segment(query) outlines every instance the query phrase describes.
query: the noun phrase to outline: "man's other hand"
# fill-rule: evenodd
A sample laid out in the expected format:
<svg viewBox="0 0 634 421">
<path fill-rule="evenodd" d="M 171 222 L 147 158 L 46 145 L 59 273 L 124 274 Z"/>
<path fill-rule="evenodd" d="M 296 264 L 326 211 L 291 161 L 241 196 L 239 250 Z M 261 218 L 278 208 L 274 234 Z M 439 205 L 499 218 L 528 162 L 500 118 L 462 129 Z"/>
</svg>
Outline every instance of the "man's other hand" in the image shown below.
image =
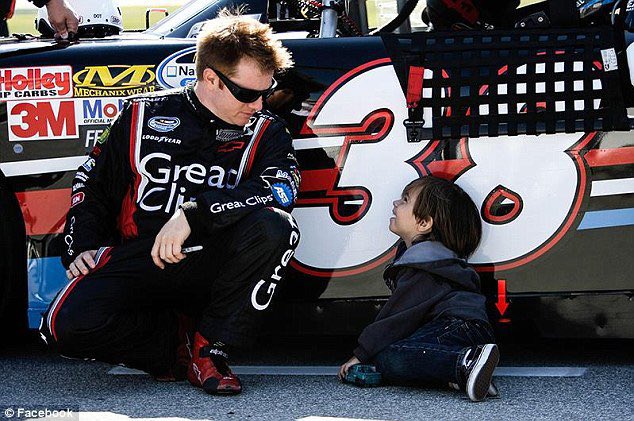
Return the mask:
<svg viewBox="0 0 634 421">
<path fill-rule="evenodd" d="M 87 250 L 78 255 L 73 262 L 69 265 L 69 269 L 66 271 L 66 275 L 69 280 L 75 277 L 82 275 L 87 275 L 91 269 L 94 269 L 96 265 L 94 260 L 97 250 Z"/>
<path fill-rule="evenodd" d="M 191 229 L 183 211 L 179 208 L 168 222 L 162 228 L 157 235 L 151 253 L 152 259 L 156 265 L 162 269 L 165 269 L 164 261 L 170 263 L 178 263 L 187 256 L 181 252 L 182 246 L 191 233 Z"/>
<path fill-rule="evenodd" d="M 70 33 L 76 34 L 78 30 L 78 25 L 79 23 L 78 18 L 73 9 L 67 4 L 65 0 L 50 0 L 46 5 L 49 22 L 55 31 L 55 38 L 68 39 Z"/>
</svg>

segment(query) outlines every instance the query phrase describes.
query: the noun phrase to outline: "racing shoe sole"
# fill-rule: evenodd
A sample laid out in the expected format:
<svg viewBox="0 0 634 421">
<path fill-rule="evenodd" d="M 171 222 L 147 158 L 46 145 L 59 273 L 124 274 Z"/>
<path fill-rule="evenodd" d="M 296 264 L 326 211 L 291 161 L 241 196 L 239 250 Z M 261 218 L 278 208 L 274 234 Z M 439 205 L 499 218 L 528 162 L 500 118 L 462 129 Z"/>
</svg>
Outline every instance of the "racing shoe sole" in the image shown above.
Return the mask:
<svg viewBox="0 0 634 421">
<path fill-rule="evenodd" d="M 234 378 L 224 378 L 220 381 L 215 378 L 208 378 L 204 383 L 202 387 L 205 392 L 209 394 L 216 395 L 235 395 L 241 393 L 242 389 L 241 383 L 238 379 Z"/>
<path fill-rule="evenodd" d="M 466 389 L 467 394 L 472 401 L 477 402 L 481 401 L 486 398 L 494 371 L 499 361 L 499 350 L 496 344 L 488 344 L 483 346 L 482 351 L 475 362 L 467 380 Z"/>
</svg>

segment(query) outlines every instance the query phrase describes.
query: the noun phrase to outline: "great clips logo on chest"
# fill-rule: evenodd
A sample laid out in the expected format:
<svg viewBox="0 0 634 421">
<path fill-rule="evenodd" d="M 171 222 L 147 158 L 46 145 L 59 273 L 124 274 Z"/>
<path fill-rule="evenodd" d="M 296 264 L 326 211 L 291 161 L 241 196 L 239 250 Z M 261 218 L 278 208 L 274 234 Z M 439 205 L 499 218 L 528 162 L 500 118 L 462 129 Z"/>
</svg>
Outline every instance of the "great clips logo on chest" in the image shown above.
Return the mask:
<svg viewBox="0 0 634 421">
<path fill-rule="evenodd" d="M 180 125 L 180 120 L 175 117 L 169 117 L 157 116 L 151 118 L 148 122 L 148 126 L 152 129 L 158 132 L 164 133 L 172 131 Z"/>
<path fill-rule="evenodd" d="M 43 98 L 70 97 L 73 95 L 72 88 L 72 70 L 71 66 L 47 66 L 43 67 L 29 67 L 0 69 L 0 98 L 5 100 L 29 98 Z"/>
</svg>

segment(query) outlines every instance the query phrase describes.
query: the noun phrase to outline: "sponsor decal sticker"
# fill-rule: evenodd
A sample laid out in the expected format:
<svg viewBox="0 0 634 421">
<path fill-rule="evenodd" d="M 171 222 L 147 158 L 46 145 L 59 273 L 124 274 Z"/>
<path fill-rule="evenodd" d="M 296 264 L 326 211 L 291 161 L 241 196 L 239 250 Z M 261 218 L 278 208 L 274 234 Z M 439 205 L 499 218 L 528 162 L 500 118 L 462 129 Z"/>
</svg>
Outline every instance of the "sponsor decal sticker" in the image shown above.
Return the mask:
<svg viewBox="0 0 634 421">
<path fill-rule="evenodd" d="M 220 142 L 228 142 L 239 139 L 243 136 L 243 131 L 241 130 L 219 129 L 218 129 L 216 133 L 216 139 Z"/>
<path fill-rule="evenodd" d="M 46 66 L 40 67 L 4 68 L 0 70 L 0 99 L 7 100 L 31 98 L 39 98 L 72 97 L 73 93 L 72 78 L 72 70 L 71 66 Z"/>
<path fill-rule="evenodd" d="M 111 65 L 107 66 L 88 66 L 73 75 L 74 87 L 74 93 L 76 97 L 124 97 L 137 94 L 156 91 L 156 85 L 153 83 L 156 78 L 153 69 L 154 65 Z"/>
<path fill-rule="evenodd" d="M 152 140 L 157 142 L 158 143 L 165 143 L 181 145 L 181 139 L 168 137 L 166 136 L 159 136 L 146 134 L 142 136 L 143 141 L 144 140 Z"/>
<path fill-rule="evenodd" d="M 76 109 L 75 111 L 79 121 L 78 124 L 82 125 L 101 124 L 105 125 L 111 123 L 116 117 L 123 106 L 124 98 L 99 98 L 95 99 L 80 99 L 76 100 Z"/>
<path fill-rule="evenodd" d="M 211 212 L 215 214 L 223 212 L 229 210 L 233 210 L 261 204 L 266 205 L 274 200 L 270 194 L 269 196 L 253 196 L 248 198 L 244 201 L 233 201 L 220 203 L 220 202 L 213 203 L 209 208 Z"/>
<path fill-rule="evenodd" d="M 169 117 L 157 116 L 151 118 L 148 122 L 148 126 L 154 130 L 162 133 L 169 132 L 173 130 L 180 125 L 180 120 L 175 117 Z"/>
<path fill-rule="evenodd" d="M 170 55 L 159 64 L 156 72 L 158 84 L 165 89 L 180 87 L 184 86 L 196 80 L 194 58 L 195 51 L 196 47 L 190 47 Z"/>
<path fill-rule="evenodd" d="M 84 147 L 88 150 L 90 150 L 100 143 L 99 141 L 109 129 L 109 126 L 101 125 L 83 125 L 79 127 L 79 135 L 80 141 L 84 141 Z"/>
<path fill-rule="evenodd" d="M 86 172 L 90 172 L 94 166 L 95 164 L 95 159 L 93 158 L 89 158 L 83 165 L 82 163 L 82 167 Z"/>
<path fill-rule="evenodd" d="M 78 126 L 75 111 L 75 105 L 73 100 L 52 100 L 48 101 L 11 101 L 7 102 L 7 110 L 10 141 L 20 141 L 50 139 L 59 139 L 76 138 L 78 135 Z"/>
<path fill-rule="evenodd" d="M 71 205 L 70 207 L 72 208 L 77 205 L 83 202 L 85 196 L 83 192 L 78 192 L 71 197 Z"/>
<path fill-rule="evenodd" d="M 271 189 L 273 196 L 278 203 L 287 208 L 292 203 L 293 199 L 293 195 L 291 189 L 286 184 L 280 183 L 276 183 L 271 186 Z"/>
</svg>

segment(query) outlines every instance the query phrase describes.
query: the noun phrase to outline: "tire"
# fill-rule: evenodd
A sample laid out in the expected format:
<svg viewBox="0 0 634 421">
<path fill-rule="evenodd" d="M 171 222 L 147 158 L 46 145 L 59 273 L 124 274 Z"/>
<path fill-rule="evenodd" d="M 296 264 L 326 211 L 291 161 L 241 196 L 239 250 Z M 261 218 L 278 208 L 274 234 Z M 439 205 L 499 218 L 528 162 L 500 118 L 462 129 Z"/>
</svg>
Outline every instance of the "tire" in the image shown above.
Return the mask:
<svg viewBox="0 0 634 421">
<path fill-rule="evenodd" d="M 26 250 L 26 236 L 25 227 L 19 204 L 4 175 L 0 171 L 0 333 L 5 340 L 0 341 L 0 346 L 9 345 L 19 339 L 25 338 L 28 326 L 27 317 L 27 296 L 28 292 L 27 279 Z"/>
</svg>

